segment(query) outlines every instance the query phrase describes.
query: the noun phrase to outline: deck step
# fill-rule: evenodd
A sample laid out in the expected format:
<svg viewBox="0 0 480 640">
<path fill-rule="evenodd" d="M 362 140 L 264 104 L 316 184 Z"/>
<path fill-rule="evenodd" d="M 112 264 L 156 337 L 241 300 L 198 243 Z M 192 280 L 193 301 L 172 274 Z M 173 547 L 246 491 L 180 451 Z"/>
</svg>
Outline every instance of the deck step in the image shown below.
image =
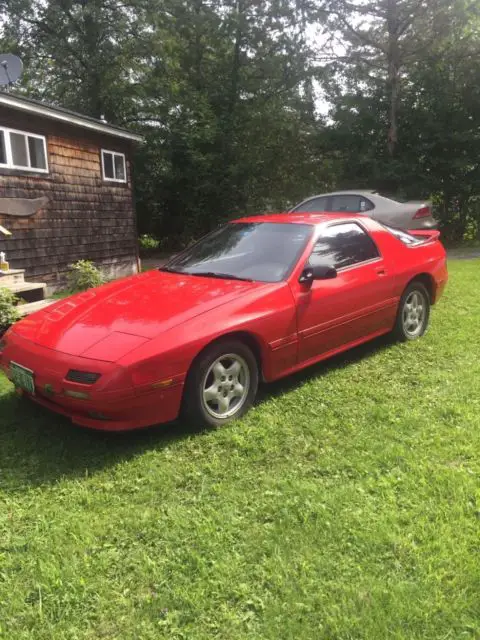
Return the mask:
<svg viewBox="0 0 480 640">
<path fill-rule="evenodd" d="M 33 282 L 19 282 L 21 283 L 16 283 L 8 285 L 7 286 L 8 289 L 17 295 L 30 291 L 33 291 L 41 289 L 45 289 L 47 283 Z"/>
<path fill-rule="evenodd" d="M 19 283 L 7 284 L 5 287 L 17 296 L 21 298 L 27 303 L 36 302 L 45 298 L 46 283 L 36 282 L 17 282 Z"/>
<path fill-rule="evenodd" d="M 0 270 L 0 287 L 8 287 L 8 285 L 23 283 L 24 279 L 25 269 L 12 269 L 5 272 Z"/>
<path fill-rule="evenodd" d="M 28 315 L 37 311 L 39 311 L 49 306 L 55 302 L 55 300 L 49 299 L 45 299 L 21 305 L 20 304 L 17 308 L 21 315 L 24 316 Z"/>
</svg>

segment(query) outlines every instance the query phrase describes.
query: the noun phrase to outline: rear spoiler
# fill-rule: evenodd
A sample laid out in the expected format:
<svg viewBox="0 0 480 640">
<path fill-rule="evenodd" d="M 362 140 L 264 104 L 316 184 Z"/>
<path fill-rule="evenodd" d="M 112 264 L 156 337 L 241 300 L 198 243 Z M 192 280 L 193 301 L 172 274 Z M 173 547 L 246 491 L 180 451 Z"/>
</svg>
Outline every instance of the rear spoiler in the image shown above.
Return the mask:
<svg viewBox="0 0 480 640">
<path fill-rule="evenodd" d="M 436 229 L 426 230 L 420 230 L 414 229 L 416 230 L 407 230 L 408 234 L 425 240 L 425 242 L 438 240 L 440 236 L 440 231 Z"/>
</svg>

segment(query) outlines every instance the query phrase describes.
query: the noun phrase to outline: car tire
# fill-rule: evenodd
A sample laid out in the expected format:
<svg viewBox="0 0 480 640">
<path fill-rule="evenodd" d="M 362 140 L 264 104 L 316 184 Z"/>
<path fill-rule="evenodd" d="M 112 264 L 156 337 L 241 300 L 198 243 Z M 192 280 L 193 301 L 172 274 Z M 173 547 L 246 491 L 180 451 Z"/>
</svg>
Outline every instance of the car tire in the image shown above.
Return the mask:
<svg viewBox="0 0 480 640">
<path fill-rule="evenodd" d="M 401 298 L 397 313 L 396 321 L 393 333 L 398 340 L 404 342 L 414 340 L 424 335 L 428 328 L 430 313 L 430 297 L 428 292 L 424 285 L 418 281 L 414 281 L 407 286 Z"/>
<path fill-rule="evenodd" d="M 191 425 L 198 426 L 220 427 L 243 416 L 253 404 L 257 392 L 259 380 L 259 369 L 257 361 L 251 349 L 240 340 L 222 340 L 207 347 L 194 362 L 188 374 L 183 397 L 182 415 Z"/>
</svg>

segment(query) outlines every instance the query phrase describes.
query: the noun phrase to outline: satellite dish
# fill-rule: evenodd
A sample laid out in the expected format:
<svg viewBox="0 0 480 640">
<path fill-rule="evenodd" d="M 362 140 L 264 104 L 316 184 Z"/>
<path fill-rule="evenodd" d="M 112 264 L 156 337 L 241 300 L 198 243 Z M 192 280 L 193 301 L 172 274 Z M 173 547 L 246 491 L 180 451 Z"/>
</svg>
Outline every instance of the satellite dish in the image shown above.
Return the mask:
<svg viewBox="0 0 480 640">
<path fill-rule="evenodd" d="M 9 86 L 15 83 L 21 75 L 23 67 L 22 61 L 16 56 L 12 54 L 0 54 L 0 86 Z"/>
</svg>

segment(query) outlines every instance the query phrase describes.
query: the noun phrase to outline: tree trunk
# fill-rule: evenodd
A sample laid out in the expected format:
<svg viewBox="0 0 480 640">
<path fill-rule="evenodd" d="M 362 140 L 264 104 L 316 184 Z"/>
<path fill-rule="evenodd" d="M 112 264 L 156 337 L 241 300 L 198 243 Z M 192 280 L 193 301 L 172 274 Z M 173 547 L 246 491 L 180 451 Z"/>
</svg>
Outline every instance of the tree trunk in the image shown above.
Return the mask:
<svg viewBox="0 0 480 640">
<path fill-rule="evenodd" d="M 223 132 L 223 159 L 225 178 L 229 189 L 230 187 L 229 182 L 231 175 L 231 169 L 234 162 L 235 136 L 235 128 L 236 113 L 238 98 L 240 76 L 242 43 L 243 37 L 243 27 L 242 23 L 245 9 L 244 0 L 238 0 L 235 4 L 235 15 L 236 21 L 234 43 L 231 61 L 230 76 L 225 109 Z"/>
<path fill-rule="evenodd" d="M 237 21 L 234 47 L 233 51 L 230 84 L 230 88 L 228 104 L 228 118 L 232 120 L 238 97 L 238 90 L 240 66 L 240 59 L 241 47 L 243 35 L 241 22 L 243 18 L 244 8 L 244 4 L 242 0 L 238 0 L 236 4 L 236 17 Z"/>
<path fill-rule="evenodd" d="M 88 68 L 87 95 L 89 115 L 98 119 L 110 115 L 103 113 L 104 109 L 102 78 L 101 68 L 98 62 L 99 27 L 92 9 L 88 7 L 84 9 L 84 18 L 83 22 L 85 35 L 85 44 L 86 58 L 89 64 Z"/>
<path fill-rule="evenodd" d="M 389 123 L 387 146 L 389 154 L 393 158 L 395 151 L 398 140 L 398 125 L 397 118 L 399 89 L 399 71 L 395 64 L 392 61 L 389 65 L 389 82 L 388 80 L 390 94 Z"/>
<path fill-rule="evenodd" d="M 397 119 L 399 92 L 399 80 L 400 62 L 398 33 L 399 25 L 396 0 L 388 0 L 387 9 L 388 52 L 387 50 L 388 62 L 388 76 L 387 80 L 389 96 L 389 126 L 387 140 L 387 146 L 389 155 L 393 158 L 398 140 L 398 126 Z"/>
</svg>

